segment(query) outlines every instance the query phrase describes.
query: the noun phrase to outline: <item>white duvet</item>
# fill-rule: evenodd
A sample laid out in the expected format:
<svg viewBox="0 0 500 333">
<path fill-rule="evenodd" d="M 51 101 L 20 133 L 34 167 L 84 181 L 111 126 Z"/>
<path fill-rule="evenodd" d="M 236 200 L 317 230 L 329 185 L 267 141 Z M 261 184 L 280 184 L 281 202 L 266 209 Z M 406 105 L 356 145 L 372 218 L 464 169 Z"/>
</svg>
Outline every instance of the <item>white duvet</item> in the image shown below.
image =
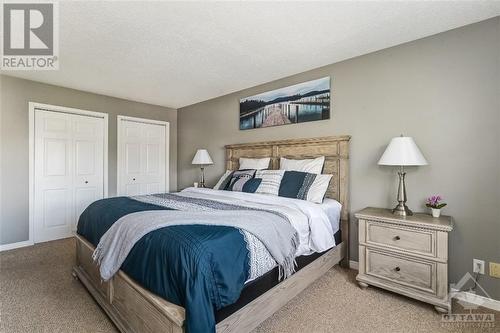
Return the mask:
<svg viewBox="0 0 500 333">
<path fill-rule="evenodd" d="M 237 205 L 239 203 L 246 206 L 253 206 L 260 209 L 267 206 L 271 209 L 278 211 L 286 216 L 299 235 L 300 244 L 297 249 L 296 256 L 307 255 L 316 252 L 323 252 L 335 246 L 334 234 L 338 229 L 341 206 L 337 201 L 330 199 L 326 200 L 324 204 L 319 204 L 297 199 L 288 198 L 264 194 L 227 191 L 190 187 L 177 194 L 187 196 L 219 201 Z"/>
</svg>

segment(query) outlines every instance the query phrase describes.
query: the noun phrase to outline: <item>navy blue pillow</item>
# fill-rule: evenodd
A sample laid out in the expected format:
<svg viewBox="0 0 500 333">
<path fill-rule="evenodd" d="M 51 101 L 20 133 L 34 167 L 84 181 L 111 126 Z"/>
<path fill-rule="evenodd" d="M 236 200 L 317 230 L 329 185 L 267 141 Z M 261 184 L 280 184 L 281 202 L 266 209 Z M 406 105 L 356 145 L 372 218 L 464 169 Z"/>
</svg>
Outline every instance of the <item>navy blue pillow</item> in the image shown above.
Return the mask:
<svg viewBox="0 0 500 333">
<path fill-rule="evenodd" d="M 242 192 L 252 193 L 256 193 L 255 192 L 259 186 L 261 184 L 262 180 L 261 178 L 253 178 L 249 180 L 243 185 Z"/>
<path fill-rule="evenodd" d="M 316 174 L 306 173 L 308 172 L 290 171 L 285 171 L 280 186 L 278 195 L 283 197 L 294 198 L 298 199 L 307 200 L 307 195 L 311 186 L 316 178 Z"/>
</svg>

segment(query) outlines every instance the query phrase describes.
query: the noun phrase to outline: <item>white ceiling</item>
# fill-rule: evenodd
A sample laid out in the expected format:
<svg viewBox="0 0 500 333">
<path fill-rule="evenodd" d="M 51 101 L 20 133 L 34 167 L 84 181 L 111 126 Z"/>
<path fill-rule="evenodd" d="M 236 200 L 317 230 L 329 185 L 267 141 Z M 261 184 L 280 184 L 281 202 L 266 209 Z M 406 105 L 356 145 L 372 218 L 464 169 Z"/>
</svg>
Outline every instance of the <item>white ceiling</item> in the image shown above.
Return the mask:
<svg viewBox="0 0 500 333">
<path fill-rule="evenodd" d="M 111 96 L 177 108 L 233 92 L 318 67 L 500 15 L 500 1 L 404 2 L 208 2 L 87 2 L 60 2 L 60 71 L 29 71 L 9 72 L 4 74 Z"/>
</svg>

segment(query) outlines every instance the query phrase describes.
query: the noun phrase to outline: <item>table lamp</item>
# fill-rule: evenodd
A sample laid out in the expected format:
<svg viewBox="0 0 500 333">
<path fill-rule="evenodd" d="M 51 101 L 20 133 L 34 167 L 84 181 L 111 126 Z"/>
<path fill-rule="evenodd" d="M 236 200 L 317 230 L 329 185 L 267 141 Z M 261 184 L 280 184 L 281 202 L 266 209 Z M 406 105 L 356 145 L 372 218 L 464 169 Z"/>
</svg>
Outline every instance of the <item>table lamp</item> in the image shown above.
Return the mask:
<svg viewBox="0 0 500 333">
<path fill-rule="evenodd" d="M 201 177 L 199 187 L 204 188 L 205 186 L 204 181 L 204 168 L 206 165 L 210 165 L 214 163 L 210 156 L 207 150 L 205 149 L 198 149 L 192 161 L 193 166 L 194 165 L 200 165 L 201 171 Z"/>
<path fill-rule="evenodd" d="M 398 166 L 400 169 L 398 173 L 399 177 L 399 183 L 397 200 L 398 202 L 397 206 L 392 210 L 393 214 L 402 216 L 413 215 L 412 211 L 406 206 L 407 197 L 406 192 L 404 166 L 419 166 L 428 164 L 412 137 L 399 136 L 392 139 L 378 162 L 379 165 Z"/>
</svg>

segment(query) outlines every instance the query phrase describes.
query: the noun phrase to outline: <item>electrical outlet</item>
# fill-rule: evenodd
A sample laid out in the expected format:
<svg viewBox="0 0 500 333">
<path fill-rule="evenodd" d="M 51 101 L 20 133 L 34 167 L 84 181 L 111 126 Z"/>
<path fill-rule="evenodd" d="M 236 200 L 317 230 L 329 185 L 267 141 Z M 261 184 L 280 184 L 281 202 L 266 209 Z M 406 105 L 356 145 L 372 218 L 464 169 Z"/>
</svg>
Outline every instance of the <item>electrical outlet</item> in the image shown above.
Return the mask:
<svg viewBox="0 0 500 333">
<path fill-rule="evenodd" d="M 473 273 L 485 274 L 485 262 L 484 260 L 474 259 L 473 260 Z"/>
<path fill-rule="evenodd" d="M 493 277 L 500 278 L 500 263 L 490 262 L 489 265 L 489 273 L 491 277 Z"/>
</svg>

